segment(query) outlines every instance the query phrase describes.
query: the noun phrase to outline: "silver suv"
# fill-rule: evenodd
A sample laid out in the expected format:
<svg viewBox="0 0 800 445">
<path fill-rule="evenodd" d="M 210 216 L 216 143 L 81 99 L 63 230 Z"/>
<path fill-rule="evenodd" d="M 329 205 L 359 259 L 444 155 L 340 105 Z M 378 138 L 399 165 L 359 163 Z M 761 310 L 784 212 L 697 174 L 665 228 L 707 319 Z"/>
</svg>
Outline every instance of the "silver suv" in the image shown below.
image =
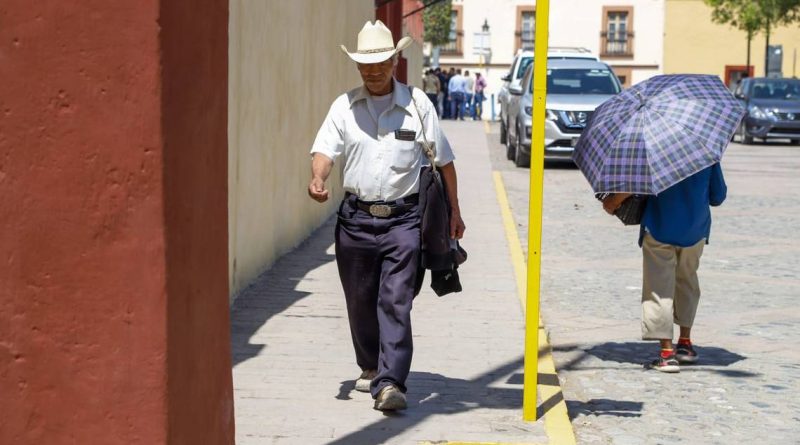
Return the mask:
<svg viewBox="0 0 800 445">
<path fill-rule="evenodd" d="M 513 60 L 508 73 L 502 79 L 503 83 L 498 93 L 498 100 L 500 113 L 501 133 L 500 135 L 501 143 L 506 143 L 506 125 L 508 113 L 507 111 L 510 99 L 510 94 L 509 89 L 512 87 L 519 87 L 528 66 L 533 62 L 534 52 L 529 50 L 518 50 Z M 592 54 L 588 49 L 580 47 L 548 47 L 548 60 L 565 59 L 574 59 L 599 60 L 596 55 Z"/>
<path fill-rule="evenodd" d="M 548 60 L 544 153 L 545 160 L 558 160 L 571 161 L 571 155 L 576 142 L 595 108 L 608 99 L 621 91 L 621 83 L 609 66 L 602 62 L 587 60 Z M 530 158 L 532 115 L 532 90 L 533 66 L 529 66 L 525 73 L 521 85 L 509 88 L 510 96 L 507 120 L 507 159 L 515 161 L 516 166 L 525 167 L 530 166 Z"/>
</svg>

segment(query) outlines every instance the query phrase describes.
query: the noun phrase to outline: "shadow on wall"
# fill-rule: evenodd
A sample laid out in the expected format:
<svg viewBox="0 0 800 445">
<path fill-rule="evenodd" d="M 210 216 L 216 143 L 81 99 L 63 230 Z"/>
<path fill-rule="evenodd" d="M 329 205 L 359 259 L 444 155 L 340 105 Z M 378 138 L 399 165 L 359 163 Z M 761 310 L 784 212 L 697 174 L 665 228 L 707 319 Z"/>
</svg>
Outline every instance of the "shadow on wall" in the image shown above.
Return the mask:
<svg viewBox="0 0 800 445">
<path fill-rule="evenodd" d="M 266 345 L 250 343 L 250 339 L 260 327 L 264 325 L 271 317 L 282 312 L 308 295 L 310 293 L 294 289 L 303 277 L 312 270 L 335 260 L 335 256 L 326 252 L 333 243 L 334 226 L 337 218 L 333 216 L 313 233 L 290 254 L 282 257 L 268 270 L 260 276 L 237 296 L 231 311 L 232 366 L 236 365 L 257 355 Z"/>
</svg>

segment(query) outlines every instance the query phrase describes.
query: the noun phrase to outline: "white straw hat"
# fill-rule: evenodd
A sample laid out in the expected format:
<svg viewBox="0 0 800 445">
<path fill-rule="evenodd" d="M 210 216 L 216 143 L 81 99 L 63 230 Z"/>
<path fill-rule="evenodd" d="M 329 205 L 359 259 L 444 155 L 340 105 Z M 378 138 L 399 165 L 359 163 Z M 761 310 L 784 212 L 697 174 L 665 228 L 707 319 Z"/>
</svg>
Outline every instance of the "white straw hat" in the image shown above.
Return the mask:
<svg viewBox="0 0 800 445">
<path fill-rule="evenodd" d="M 412 43 L 412 39 L 407 36 L 400 39 L 395 47 L 391 32 L 380 20 L 376 20 L 374 24 L 367 21 L 358 35 L 357 51 L 350 53 L 344 45 L 340 45 L 341 50 L 347 54 L 351 59 L 358 63 L 365 64 L 371 64 L 383 62 L 404 49 Z"/>
</svg>

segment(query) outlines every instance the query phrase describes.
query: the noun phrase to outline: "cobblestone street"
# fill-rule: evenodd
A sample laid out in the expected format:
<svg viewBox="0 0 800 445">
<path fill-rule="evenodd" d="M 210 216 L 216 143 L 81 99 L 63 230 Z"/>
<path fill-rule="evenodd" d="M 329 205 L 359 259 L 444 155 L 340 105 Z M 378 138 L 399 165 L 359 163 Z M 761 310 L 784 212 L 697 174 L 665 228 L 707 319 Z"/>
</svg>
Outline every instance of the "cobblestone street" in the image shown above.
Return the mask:
<svg viewBox="0 0 800 445">
<path fill-rule="evenodd" d="M 796 173 L 800 167 L 800 147 L 774 144 L 746 146 L 732 143 L 722 163 L 728 186 L 728 201 L 714 210 L 710 242 L 703 255 L 699 275 L 703 293 L 693 334 L 701 359 L 699 365 L 682 367 L 680 374 L 668 375 L 643 370 L 642 365 L 656 354 L 657 344 L 640 341 L 641 254 L 637 243 L 638 227 L 627 227 L 604 213 L 583 176 L 575 167 L 547 165 L 545 172 L 544 219 L 542 258 L 542 315 L 554 349 L 556 364 L 579 444 L 625 444 L 800 443 L 800 403 L 794 396 L 800 392 L 799 311 L 796 300 L 800 293 L 800 247 L 794 231 L 800 218 L 800 184 Z M 488 136 L 494 170 L 501 170 L 523 244 L 527 244 L 528 169 L 515 168 L 505 157 L 505 149 L 500 143 L 496 124 Z"/>
</svg>

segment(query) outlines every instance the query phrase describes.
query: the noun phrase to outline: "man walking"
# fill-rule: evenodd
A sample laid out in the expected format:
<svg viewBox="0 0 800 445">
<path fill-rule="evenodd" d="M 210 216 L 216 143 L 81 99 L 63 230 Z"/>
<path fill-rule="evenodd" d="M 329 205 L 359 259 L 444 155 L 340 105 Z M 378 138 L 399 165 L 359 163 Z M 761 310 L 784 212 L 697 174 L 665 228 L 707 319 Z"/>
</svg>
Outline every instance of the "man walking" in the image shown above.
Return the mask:
<svg viewBox="0 0 800 445">
<path fill-rule="evenodd" d="M 440 91 L 441 91 L 439 79 L 438 78 L 432 69 L 426 70 L 426 74 L 423 80 L 423 89 L 426 94 L 436 109 L 438 116 L 442 115 L 441 114 L 438 107 L 438 99 Z"/>
<path fill-rule="evenodd" d="M 462 69 L 457 69 L 455 74 L 449 81 L 448 89 L 451 101 L 451 112 L 450 114 L 452 119 L 456 119 L 463 120 L 464 112 L 464 104 L 466 96 L 466 82 L 461 70 Z"/>
<path fill-rule="evenodd" d="M 473 111 L 472 115 L 473 119 L 478 120 L 482 119 L 482 115 L 483 107 L 482 102 L 485 100 L 484 91 L 487 85 L 485 78 L 478 72 L 476 72 L 475 75 L 476 76 L 474 89 L 475 93 L 474 100 Z"/>
<path fill-rule="evenodd" d="M 312 177 L 308 187 L 309 196 L 320 203 L 330 198 L 325 184 L 335 160 L 342 156 L 344 164 L 343 187 L 346 193 L 339 207 L 335 236 L 336 260 L 345 296 L 352 339 L 357 363 L 361 370 L 354 389 L 371 392 L 378 410 L 406 409 L 405 383 L 410 370 L 413 349 L 410 314 L 420 254 L 420 216 L 417 208 L 420 172 L 425 157 L 421 149 L 422 132 L 435 144 L 436 162 L 445 183 L 452 210 L 450 232 L 451 238 L 460 239 L 465 230 L 457 199 L 457 180 L 452 150 L 440 128 L 435 109 L 421 90 L 412 91 L 393 77 L 398 54 L 412 42 L 405 36 L 395 46 L 389 29 L 380 21 L 366 23 L 358 35 L 358 47 L 354 53 L 340 47 L 357 65 L 364 85 L 340 96 L 335 100 L 318 133 L 312 148 Z"/>
<path fill-rule="evenodd" d="M 680 372 L 680 364 L 694 364 L 699 357 L 691 342 L 691 330 L 697 310 L 700 294 L 697 272 L 701 255 L 710 235 L 711 217 L 709 206 L 720 206 L 726 198 L 727 190 L 720 165 L 714 164 L 674 185 L 655 196 L 648 196 L 642 218 L 639 243 L 643 253 L 642 324 L 642 339 L 647 340 L 659 340 L 661 348 L 659 356 L 647 367 L 663 372 Z M 611 215 L 630 194 L 612 194 L 603 201 L 603 207 Z M 673 344 L 673 323 L 678 325 L 680 331 L 676 349 Z"/>
<path fill-rule="evenodd" d="M 465 98 L 464 115 L 469 116 L 473 116 L 473 96 L 475 81 L 470 77 L 470 73 L 467 69 L 464 74 L 465 88 Z"/>
</svg>

